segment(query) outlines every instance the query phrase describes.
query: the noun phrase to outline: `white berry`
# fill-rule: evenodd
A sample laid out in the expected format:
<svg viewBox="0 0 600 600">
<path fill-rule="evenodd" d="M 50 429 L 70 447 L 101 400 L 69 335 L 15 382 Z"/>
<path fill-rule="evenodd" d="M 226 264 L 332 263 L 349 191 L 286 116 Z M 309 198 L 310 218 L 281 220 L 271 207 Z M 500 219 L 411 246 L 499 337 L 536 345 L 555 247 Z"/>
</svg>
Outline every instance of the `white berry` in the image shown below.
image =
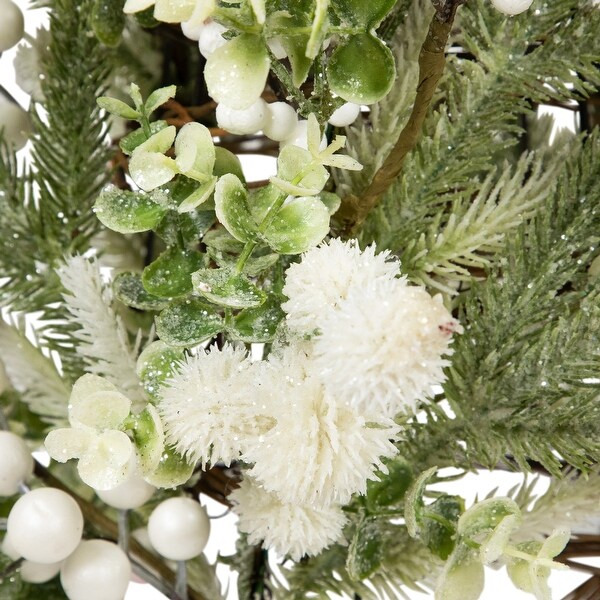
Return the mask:
<svg viewBox="0 0 600 600">
<path fill-rule="evenodd" d="M 4 140 L 10 144 L 14 145 L 16 150 L 23 148 L 28 140 L 31 128 L 31 123 L 28 114 L 18 105 L 10 101 L 0 93 L 0 127 L 3 131 Z M 0 15 L 2 10 L 0 6 Z"/>
<path fill-rule="evenodd" d="M 108 505 L 121 510 L 138 508 L 147 502 L 154 493 L 156 488 L 148 483 L 134 470 L 132 474 L 125 482 L 110 490 L 96 490 L 96 494 Z"/>
<path fill-rule="evenodd" d="M 492 0 L 492 3 L 495 8 L 501 12 L 508 15 L 516 15 L 521 13 L 527 10 L 532 4 L 533 0 Z"/>
<path fill-rule="evenodd" d="M 333 112 L 328 122 L 335 127 L 344 127 L 354 123 L 360 112 L 360 105 L 349 102 L 344 104 L 339 108 Z"/>
<path fill-rule="evenodd" d="M 24 19 L 22 11 L 15 3 L 10 0 L 0 0 L 0 14 L 2 17 L 0 20 L 0 53 L 16 45 L 22 38 L 24 31 Z"/>
<path fill-rule="evenodd" d="M 275 102 L 267 105 L 267 117 L 263 129 L 264 134 L 269 138 L 275 141 L 283 141 L 293 134 L 296 128 L 298 121 L 296 113 L 292 106 L 284 102 Z"/>
<path fill-rule="evenodd" d="M 82 542 L 68 559 L 64 562 L 60 572 L 61 583 L 66 594 L 70 600 L 123 600 L 128 587 L 131 575 L 131 565 L 126 555 L 116 544 L 103 540 L 91 540 Z"/>
<path fill-rule="evenodd" d="M 19 568 L 20 575 L 22 580 L 31 583 L 42 583 L 48 581 L 56 576 L 60 569 L 62 562 L 43 564 L 45 563 L 36 563 L 25 559 L 21 564 Z M 16 560 L 22 557 L 15 548 L 8 533 L 4 538 L 2 544 L 2 552 L 12 560 Z"/>
<path fill-rule="evenodd" d="M 79 507 L 73 498 L 63 491 L 53 488 L 38 488 L 27 493 L 17 500 L 8 517 L 7 530 L 16 551 L 27 560 L 48 564 L 63 560 L 72 553 L 80 542 L 83 526 L 83 517 Z"/>
<path fill-rule="evenodd" d="M 197 556 L 202 552 L 208 540 L 210 529 L 210 523 L 205 510 L 199 503 L 191 499 L 182 497 L 176 497 L 167 500 L 158 505 L 151 515 L 148 522 L 148 533 L 151 542 L 156 551 L 164 557 L 173 560 L 188 560 Z"/>
<path fill-rule="evenodd" d="M 29 450 L 24 441 L 18 436 L 8 431 L 0 431 L 0 477 L 0 496 L 12 496 L 18 492 L 19 485 L 30 476 L 33 470 L 33 459 Z"/>
<path fill-rule="evenodd" d="M 221 103 L 217 106 L 216 113 L 217 121 L 220 127 L 232 133 L 241 135 L 255 133 L 262 129 L 267 119 L 267 103 L 261 98 L 260 98 L 248 108 L 240 110 L 233 109 Z"/>
<path fill-rule="evenodd" d="M 200 30 L 198 39 L 199 51 L 206 59 L 217 49 L 225 45 L 227 41 L 221 35 L 228 29 L 215 21 L 211 21 L 203 26 Z"/>
</svg>

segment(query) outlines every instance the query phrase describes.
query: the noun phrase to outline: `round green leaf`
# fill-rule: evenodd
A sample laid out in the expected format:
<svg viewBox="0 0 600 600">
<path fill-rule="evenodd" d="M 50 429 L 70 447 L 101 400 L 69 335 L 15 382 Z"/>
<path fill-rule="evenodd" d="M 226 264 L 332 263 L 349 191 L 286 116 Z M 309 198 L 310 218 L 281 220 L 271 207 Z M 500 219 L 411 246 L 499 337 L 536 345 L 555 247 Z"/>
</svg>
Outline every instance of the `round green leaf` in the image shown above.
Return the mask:
<svg viewBox="0 0 600 600">
<path fill-rule="evenodd" d="M 191 274 L 200 268 L 203 262 L 202 254 L 193 250 L 183 250 L 178 247 L 171 247 L 164 252 L 152 263 L 144 269 L 142 276 L 142 282 L 147 292 L 156 296 L 167 298 L 183 296 L 192 291 Z"/>
<path fill-rule="evenodd" d="M 133 418 L 130 424 L 141 470 L 145 476 L 153 473 L 158 466 L 164 449 L 164 436 L 162 424 L 160 417 L 156 409 L 152 404 L 148 404 L 145 409 Z"/>
<path fill-rule="evenodd" d="M 228 268 L 218 269 L 200 269 L 192 275 L 192 282 L 197 291 L 210 301 L 223 306 L 234 308 L 244 308 L 261 306 L 266 298 L 266 294 L 254 285 L 244 275 L 235 275 L 233 270 Z"/>
<path fill-rule="evenodd" d="M 477 552 L 463 544 L 459 544 L 448 560 L 442 573 L 438 580 L 438 587 L 435 594 L 436 600 L 478 600 L 484 588 L 484 567 L 478 560 Z"/>
<path fill-rule="evenodd" d="M 215 208 L 218 219 L 235 238 L 243 242 L 254 241 L 258 240 L 257 231 L 257 226 L 251 214 L 248 204 L 248 197 L 246 189 L 240 180 L 234 174 L 226 174 L 220 178 L 215 187 Z"/>
<path fill-rule="evenodd" d="M 205 80 L 210 94 L 216 102 L 221 102 L 232 109 L 243 110 L 252 105 L 260 96 L 264 89 L 270 66 L 270 61 L 266 47 L 262 39 L 259 35 L 244 33 L 234 38 L 216 50 L 208 57 L 204 73 Z"/>
<path fill-rule="evenodd" d="M 169 446 L 165 446 L 157 468 L 151 473 L 145 475 L 146 481 L 155 487 L 172 488 L 186 483 L 192 475 L 194 470 L 194 465 L 187 462 L 185 458 Z"/>
<path fill-rule="evenodd" d="M 112 47 L 116 47 L 120 44 L 122 33 L 125 23 L 125 15 L 123 12 L 124 0 L 95 0 L 92 9 L 90 22 L 93 30 L 98 40 L 107 46 Z"/>
<path fill-rule="evenodd" d="M 97 99 L 96 101 L 99 107 L 110 113 L 125 119 L 134 120 L 140 118 L 140 114 L 135 109 L 124 102 L 115 98 L 103 96 Z"/>
<path fill-rule="evenodd" d="M 232 174 L 238 177 L 240 181 L 245 182 L 245 178 L 243 172 L 240 160 L 234 153 L 220 146 L 215 146 L 215 163 L 213 169 L 213 175 L 220 177 L 226 174 Z"/>
<path fill-rule="evenodd" d="M 425 514 L 422 527 L 421 538 L 432 552 L 443 560 L 446 560 L 454 549 L 456 542 L 455 529 L 450 529 L 440 522 Z M 464 510 L 464 500 L 458 496 L 452 496 L 444 494 L 426 507 L 426 511 L 433 515 L 437 515 L 455 525 Z"/>
<path fill-rule="evenodd" d="M 293 197 L 279 211 L 264 233 L 264 238 L 270 247 L 281 254 L 300 254 L 315 246 L 322 241 L 329 231 L 329 212 L 327 208 L 318 198 L 310 197 Z"/>
<path fill-rule="evenodd" d="M 516 515 L 520 516 L 521 512 L 519 506 L 511 499 L 507 497 L 500 497 L 496 498 L 489 498 L 476 503 L 463 514 L 458 522 L 457 530 L 460 535 L 474 539 L 479 542 L 485 541 L 489 536 L 507 516 Z"/>
<path fill-rule="evenodd" d="M 217 177 L 213 176 L 209 180 L 202 184 L 198 185 L 196 189 L 181 202 L 177 209 L 179 213 L 187 213 L 192 211 L 200 205 L 207 201 L 212 195 L 217 181 Z"/>
<path fill-rule="evenodd" d="M 133 192 L 120 189 L 110 184 L 101 192 L 94 206 L 94 211 L 99 220 L 108 228 L 121 233 L 134 233 L 146 231 L 155 228 L 163 217 L 167 209 L 153 201 L 149 195 L 141 192 Z"/>
<path fill-rule="evenodd" d="M 140 274 L 129 272 L 125 272 L 117 275 L 113 282 L 113 291 L 116 298 L 127 306 L 143 310 L 149 310 L 153 311 L 160 310 L 166 307 L 168 303 L 166 299 L 155 296 L 147 292 L 143 286 Z"/>
<path fill-rule="evenodd" d="M 285 314 L 281 309 L 276 297 L 270 296 L 262 306 L 255 308 L 249 308 L 241 311 L 236 315 L 233 325 L 229 330 L 232 336 L 247 343 L 268 343 L 273 341 L 278 325 L 284 319 Z"/>
<path fill-rule="evenodd" d="M 120 140 L 119 145 L 124 154 L 131 155 L 135 149 L 144 142 L 145 142 L 147 138 L 142 127 L 141 127 L 128 134 Z M 167 122 L 163 120 L 158 120 L 151 123 L 150 126 L 151 136 L 166 128 L 169 127 Z M 103 106 L 103 108 L 109 109 Z M 99 104 L 100 99 L 98 99 Z"/>
<path fill-rule="evenodd" d="M 331 55 L 327 68 L 328 81 L 332 91 L 347 101 L 359 104 L 372 104 L 384 98 L 392 87 L 396 75 L 394 58 L 388 47 L 382 42 L 371 34 L 366 33 L 351 36 L 339 44 Z"/>
<path fill-rule="evenodd" d="M 195 122 L 191 122 L 184 125 L 179 132 L 175 141 L 176 162 L 181 172 L 194 179 L 204 181 L 213 173 L 213 169 L 215 162 L 215 147 L 209 130 L 202 124 Z"/>
<path fill-rule="evenodd" d="M 385 17 L 396 3 L 396 0 L 370 0 L 367 2 L 364 0 L 332 0 L 333 7 L 337 15 L 343 20 L 357 26 L 363 26 L 368 29 L 376 27 Z"/>
<path fill-rule="evenodd" d="M 145 103 L 144 108 L 146 115 L 150 115 L 155 110 L 170 99 L 175 96 L 177 89 L 175 85 L 160 88 L 152 92 Z"/>
<path fill-rule="evenodd" d="M 156 319 L 157 335 L 167 344 L 177 347 L 189 347 L 194 346 L 211 338 L 224 329 L 224 320 L 210 304 L 196 299 L 187 299 L 172 304 L 162 311 Z"/>
<path fill-rule="evenodd" d="M 348 549 L 348 554 L 346 566 L 348 572 L 352 579 L 359 581 L 368 577 L 377 571 L 385 555 L 385 548 L 382 542 L 381 530 L 377 518 L 371 517 L 362 520 L 358 526 Z"/>
<path fill-rule="evenodd" d="M 386 474 L 379 472 L 377 474 L 381 481 L 367 481 L 367 502 L 372 508 L 388 506 L 398 503 L 402 499 L 412 483 L 414 477 L 411 466 L 401 457 L 397 457 L 392 461 L 386 464 L 390 473 Z"/>
<path fill-rule="evenodd" d="M 405 502 L 405 518 L 407 530 L 411 537 L 416 537 L 418 533 L 422 520 L 421 513 L 424 506 L 423 497 L 426 487 L 434 476 L 437 470 L 436 465 L 422 473 L 413 483 L 406 493 Z"/>
<path fill-rule="evenodd" d="M 138 358 L 136 365 L 136 371 L 142 382 L 144 390 L 153 401 L 158 401 L 160 398 L 160 389 L 166 379 L 172 376 L 176 369 L 178 363 L 183 360 L 184 356 L 182 349 L 178 348 L 173 348 L 161 340 L 158 340 L 147 346 Z"/>
</svg>

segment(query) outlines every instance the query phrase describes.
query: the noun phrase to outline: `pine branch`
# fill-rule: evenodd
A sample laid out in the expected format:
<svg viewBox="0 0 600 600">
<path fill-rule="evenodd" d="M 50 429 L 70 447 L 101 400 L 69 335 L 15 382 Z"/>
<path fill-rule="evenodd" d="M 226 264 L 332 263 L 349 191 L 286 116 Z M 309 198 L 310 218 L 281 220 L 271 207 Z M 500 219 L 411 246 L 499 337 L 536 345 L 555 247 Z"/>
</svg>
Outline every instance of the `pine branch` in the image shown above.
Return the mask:
<svg viewBox="0 0 600 600">
<path fill-rule="evenodd" d="M 362 193 L 360 198 L 348 196 L 343 199 L 341 207 L 337 215 L 344 235 L 351 238 L 356 228 L 360 226 L 368 214 L 378 203 L 383 195 L 401 171 L 406 156 L 416 145 L 432 99 L 438 83 L 443 73 L 445 64 L 445 48 L 453 23 L 457 8 L 465 0 L 432 0 L 436 11 L 431 23 L 419 56 L 419 79 L 417 87 L 417 94 L 410 117 L 393 148 L 381 167 L 376 173 L 367 189 Z"/>
</svg>

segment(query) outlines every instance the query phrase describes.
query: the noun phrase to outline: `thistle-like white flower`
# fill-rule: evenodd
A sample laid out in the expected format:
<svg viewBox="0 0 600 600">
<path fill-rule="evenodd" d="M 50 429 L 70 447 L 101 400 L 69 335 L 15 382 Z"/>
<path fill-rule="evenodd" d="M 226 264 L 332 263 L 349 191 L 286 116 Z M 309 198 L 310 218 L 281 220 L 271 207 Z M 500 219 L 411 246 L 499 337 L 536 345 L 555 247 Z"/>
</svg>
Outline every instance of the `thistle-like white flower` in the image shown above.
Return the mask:
<svg viewBox="0 0 600 600">
<path fill-rule="evenodd" d="M 367 289 L 379 280 L 393 280 L 399 273 L 399 262 L 391 257 L 388 250 L 377 254 L 375 246 L 369 246 L 362 252 L 355 240 L 347 242 L 335 238 L 330 241 L 308 251 L 302 257 L 302 261 L 291 265 L 286 272 L 286 278 L 283 293 L 290 299 L 281 306 L 287 314 L 287 322 L 290 328 L 300 332 L 309 333 L 319 328 L 322 320 L 328 313 L 330 309 L 336 309 L 341 301 L 345 300 L 351 288 Z"/>
<path fill-rule="evenodd" d="M 453 333 L 462 331 L 461 326 L 443 305 L 441 296 L 431 297 L 423 287 L 411 285 L 400 279 L 387 280 L 383 279 L 363 288 L 355 287 L 349 290 L 347 297 L 339 302 L 337 310 L 331 311 L 319 323 L 321 334 L 314 339 L 315 362 L 318 375 L 329 392 L 339 394 L 360 411 L 379 411 L 392 416 L 400 412 L 414 409 L 416 402 L 430 396 L 432 386 L 445 380 L 443 368 L 450 363 L 443 356 L 452 354 L 450 344 Z"/>
<path fill-rule="evenodd" d="M 131 401 L 117 390 L 115 386 L 105 379 L 91 374 L 86 374 L 78 379 L 73 386 L 68 408 L 70 428 L 62 428 L 51 431 L 46 437 L 45 446 L 51 457 L 62 463 L 73 458 L 78 459 L 78 472 L 83 482 L 98 490 L 109 490 L 124 482 L 130 474 L 134 447 L 127 434 L 121 430 L 124 420 L 130 415 Z"/>
<path fill-rule="evenodd" d="M 391 420 L 378 417 L 376 423 L 368 422 L 364 415 L 329 394 L 318 380 L 304 374 L 312 368 L 288 368 L 285 360 L 275 358 L 263 366 L 260 396 L 276 421 L 275 425 L 258 437 L 250 440 L 243 458 L 254 465 L 249 473 L 268 491 L 275 493 L 285 502 L 321 507 L 335 503 L 346 504 L 354 493 L 365 494 L 367 479 L 376 479 L 376 470 L 386 471 L 381 459 L 395 455 L 397 450 L 390 440 L 398 434 L 398 428 Z M 289 364 L 291 349 L 287 354 Z"/>
<path fill-rule="evenodd" d="M 278 554 L 290 556 L 292 560 L 297 561 L 305 555 L 314 556 L 339 539 L 346 521 L 346 517 L 338 505 L 332 505 L 319 508 L 282 502 L 276 494 L 266 491 L 247 476 L 238 488 L 231 493 L 229 497 L 233 504 L 233 512 L 239 516 L 238 528 L 249 535 L 248 539 L 251 544 L 259 543 L 264 540 L 263 545 L 267 548 L 273 548 Z"/>
<path fill-rule="evenodd" d="M 221 351 L 214 348 L 207 353 L 201 351 L 195 356 L 188 357 L 181 365 L 178 372 L 164 384 L 159 409 L 169 442 L 190 461 L 202 460 L 203 464 L 221 461 L 227 464 L 237 458 L 249 439 L 256 437 L 274 423 L 265 414 L 263 407 L 256 402 L 251 390 L 254 375 L 250 371 L 252 365 L 244 350 L 227 345 Z"/>
</svg>

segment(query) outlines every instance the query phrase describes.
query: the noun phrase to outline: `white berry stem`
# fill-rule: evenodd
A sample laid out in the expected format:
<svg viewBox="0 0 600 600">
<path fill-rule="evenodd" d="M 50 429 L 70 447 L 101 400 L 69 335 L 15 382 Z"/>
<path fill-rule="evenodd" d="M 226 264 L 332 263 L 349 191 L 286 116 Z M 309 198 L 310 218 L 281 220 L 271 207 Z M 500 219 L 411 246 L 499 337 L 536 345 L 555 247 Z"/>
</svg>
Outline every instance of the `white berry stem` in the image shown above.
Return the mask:
<svg viewBox="0 0 600 600">
<path fill-rule="evenodd" d="M 129 554 L 129 510 L 123 509 L 118 511 L 118 517 L 117 521 L 118 529 L 118 546 L 122 549 L 125 554 Z"/>
<path fill-rule="evenodd" d="M 175 593 L 178 600 L 188 600 L 187 587 L 187 580 L 186 561 L 177 561 L 177 566 L 175 588 Z"/>
</svg>

